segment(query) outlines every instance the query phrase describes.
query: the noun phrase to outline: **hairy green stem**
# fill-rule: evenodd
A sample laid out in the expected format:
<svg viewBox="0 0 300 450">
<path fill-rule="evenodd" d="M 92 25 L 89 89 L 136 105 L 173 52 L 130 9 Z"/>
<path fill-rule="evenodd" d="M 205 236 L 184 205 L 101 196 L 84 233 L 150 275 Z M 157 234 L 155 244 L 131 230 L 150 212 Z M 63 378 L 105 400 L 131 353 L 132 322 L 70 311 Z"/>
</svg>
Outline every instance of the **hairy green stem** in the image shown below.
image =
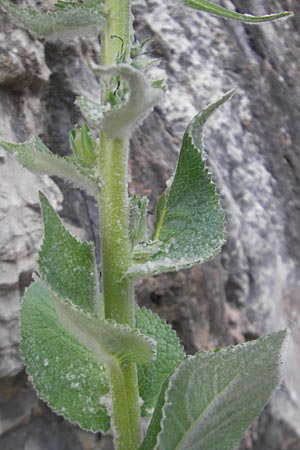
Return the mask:
<svg viewBox="0 0 300 450">
<path fill-rule="evenodd" d="M 113 140 L 106 137 L 104 133 L 101 133 L 101 143 L 99 161 L 102 183 L 100 198 L 100 223 L 103 289 L 105 305 L 105 315 L 107 319 L 112 319 L 119 323 L 124 323 L 133 326 L 133 311 L 132 298 L 133 294 L 132 283 L 125 275 L 129 267 L 131 255 L 131 250 L 129 238 L 128 221 L 127 173 L 128 144 L 119 140 Z"/>
<path fill-rule="evenodd" d="M 129 238 L 128 217 L 127 174 L 128 143 L 118 140 L 109 139 L 102 132 L 100 150 L 99 165 L 102 181 L 102 187 L 100 197 L 100 223 L 102 266 L 102 278 L 105 308 L 105 315 L 107 319 L 112 319 L 119 323 L 125 323 L 134 327 L 133 300 L 133 288 L 132 283 L 125 275 L 129 267 L 131 256 L 131 250 Z M 138 401 L 138 390 L 136 364 L 129 364 L 121 370 L 119 367 L 110 368 L 109 375 L 112 398 L 113 420 L 117 435 L 117 450 L 136 450 L 139 446 L 141 438 L 140 423 L 140 413 Z"/>
<path fill-rule="evenodd" d="M 114 320 L 119 323 L 124 323 L 134 327 L 134 306 L 132 282 L 126 276 L 131 260 L 131 248 L 129 236 L 129 215 L 127 183 L 129 142 L 109 138 L 102 132 L 100 136 L 100 151 L 98 167 L 101 175 L 102 185 L 99 201 L 100 209 L 100 224 L 102 271 L 102 280 L 106 318 Z M 117 450 L 138 450 L 141 439 L 139 397 L 136 364 L 128 364 L 122 368 L 118 366 L 109 367 L 109 377 L 112 400 L 113 423 L 117 437 L 116 442 Z M 131 40 L 131 9 L 130 0 L 107 0 L 107 5 L 110 11 L 106 30 L 102 34 L 101 38 L 102 52 L 102 65 L 107 66 L 114 64 L 121 51 L 129 59 Z"/>
<path fill-rule="evenodd" d="M 107 21 L 107 25 L 106 29 L 101 36 L 101 47 L 102 65 L 112 65 L 116 63 L 116 58 L 121 51 L 128 57 L 129 57 L 132 38 L 132 25 L 131 4 L 131 0 L 106 0 L 106 4 L 109 10 L 109 15 Z"/>
</svg>

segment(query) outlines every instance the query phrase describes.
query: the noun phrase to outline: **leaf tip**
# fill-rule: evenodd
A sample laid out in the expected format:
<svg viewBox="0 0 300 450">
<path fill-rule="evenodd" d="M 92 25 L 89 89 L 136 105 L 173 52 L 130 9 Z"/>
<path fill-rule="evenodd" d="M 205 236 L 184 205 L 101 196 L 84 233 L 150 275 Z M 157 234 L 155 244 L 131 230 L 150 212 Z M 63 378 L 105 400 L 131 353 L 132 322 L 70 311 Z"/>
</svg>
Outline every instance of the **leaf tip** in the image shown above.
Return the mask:
<svg viewBox="0 0 300 450">
<path fill-rule="evenodd" d="M 53 209 L 48 199 L 45 194 L 41 191 L 39 191 L 39 198 L 41 209 L 42 215 L 45 223 L 46 218 L 45 215 L 47 210 L 50 211 L 52 210 L 53 212 Z"/>
<path fill-rule="evenodd" d="M 45 194 L 41 191 L 38 192 L 40 203 L 46 202 L 47 200 L 47 198 Z"/>
<path fill-rule="evenodd" d="M 224 94 L 224 97 L 227 97 L 228 99 L 232 97 L 238 90 L 238 88 L 239 87 L 235 86 L 232 88 Z"/>
</svg>

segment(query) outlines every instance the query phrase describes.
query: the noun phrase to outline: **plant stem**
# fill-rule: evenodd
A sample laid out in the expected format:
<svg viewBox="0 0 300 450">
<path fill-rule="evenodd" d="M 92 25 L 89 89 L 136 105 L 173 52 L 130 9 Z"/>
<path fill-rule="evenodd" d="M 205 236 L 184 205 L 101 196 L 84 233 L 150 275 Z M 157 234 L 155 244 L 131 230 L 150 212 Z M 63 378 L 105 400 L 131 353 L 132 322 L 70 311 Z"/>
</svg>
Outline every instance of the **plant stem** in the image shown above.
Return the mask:
<svg viewBox="0 0 300 450">
<path fill-rule="evenodd" d="M 105 315 L 107 319 L 112 319 L 119 323 L 125 323 L 131 326 L 134 324 L 132 299 L 133 295 L 132 283 L 125 275 L 129 267 L 131 256 L 131 250 L 129 238 L 128 221 L 127 173 L 128 144 L 119 140 L 113 140 L 106 137 L 104 133 L 101 133 L 101 144 L 99 162 L 102 184 L 100 198 L 100 225 L 101 245 L 103 290 L 105 305 Z"/>
<path fill-rule="evenodd" d="M 132 38 L 132 27 L 131 4 L 131 0 L 106 0 L 106 5 L 110 11 L 108 16 L 106 29 L 101 36 L 101 49 L 102 65 L 111 65 L 116 63 L 116 57 L 122 49 L 125 56 L 129 57 Z"/>
<path fill-rule="evenodd" d="M 100 141 L 99 170 L 102 182 L 102 186 L 99 200 L 100 210 L 100 224 L 102 271 L 102 285 L 103 289 L 106 319 L 134 326 L 134 307 L 132 282 L 125 276 L 131 261 L 131 248 L 129 236 L 129 214 L 127 184 L 129 142 L 109 138 L 101 132 Z M 138 450 L 141 439 L 139 397 L 136 364 L 129 364 L 121 369 L 117 364 L 108 368 L 108 372 L 112 399 L 113 426 L 117 435 L 116 444 L 117 450 Z M 131 13 L 130 0 L 107 0 L 106 4 L 110 11 L 107 28 L 101 35 L 102 57 L 102 65 L 107 66 L 116 63 L 116 59 L 121 49 L 128 59 L 131 42 Z"/>
</svg>

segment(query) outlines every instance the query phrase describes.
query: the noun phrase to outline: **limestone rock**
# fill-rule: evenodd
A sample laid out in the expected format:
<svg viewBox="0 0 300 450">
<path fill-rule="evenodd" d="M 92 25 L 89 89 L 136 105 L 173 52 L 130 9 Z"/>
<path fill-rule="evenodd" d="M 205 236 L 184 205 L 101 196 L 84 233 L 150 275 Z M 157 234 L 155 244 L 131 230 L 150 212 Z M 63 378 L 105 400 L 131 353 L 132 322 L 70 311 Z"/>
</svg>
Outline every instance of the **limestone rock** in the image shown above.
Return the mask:
<svg viewBox="0 0 300 450">
<path fill-rule="evenodd" d="M 36 256 L 41 241 L 43 229 L 40 214 L 38 195 L 38 191 L 42 190 L 57 207 L 61 202 L 61 194 L 56 185 L 47 177 L 38 177 L 33 175 L 21 168 L 15 159 L 0 150 L 0 222 L 1 226 L 0 241 L 0 372 L 0 378 L 15 375 L 23 368 L 18 352 L 19 334 L 19 311 L 21 295 L 24 291 L 25 287 L 29 284 L 32 272 L 36 269 Z"/>
</svg>

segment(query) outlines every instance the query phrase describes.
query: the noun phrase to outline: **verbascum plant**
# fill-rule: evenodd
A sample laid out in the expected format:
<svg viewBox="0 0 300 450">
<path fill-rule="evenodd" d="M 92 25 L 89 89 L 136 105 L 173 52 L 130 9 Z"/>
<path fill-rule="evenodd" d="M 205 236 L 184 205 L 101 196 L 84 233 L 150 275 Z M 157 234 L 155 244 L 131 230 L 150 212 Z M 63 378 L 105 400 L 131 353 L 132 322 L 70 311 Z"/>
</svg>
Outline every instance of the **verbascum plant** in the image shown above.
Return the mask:
<svg viewBox="0 0 300 450">
<path fill-rule="evenodd" d="M 225 215 L 206 163 L 202 136 L 205 123 L 213 113 L 234 94 L 232 90 L 200 112 L 189 124 L 184 135 L 175 172 L 157 203 L 154 230 L 151 234 L 146 225 L 147 198 L 135 196 L 129 199 L 127 174 L 130 136 L 152 108 L 163 99 L 165 87 L 162 80 L 150 81 L 146 72 L 152 62 L 143 57 L 148 42 L 134 42 L 130 0 L 87 0 L 80 2 L 58 1 L 51 13 L 22 8 L 6 0 L 0 0 L 0 7 L 36 36 L 52 40 L 77 36 L 101 35 L 101 66 L 89 64 L 102 80 L 98 104 L 81 97 L 76 101 L 88 123 L 70 131 L 71 156 L 63 157 L 54 155 L 36 135 L 20 145 L 0 140 L 1 147 L 15 156 L 24 167 L 32 172 L 58 176 L 90 194 L 97 200 L 100 212 L 102 274 L 100 286 L 93 244 L 79 241 L 67 230 L 45 196 L 41 192 L 40 197 L 45 234 L 38 261 L 38 273 L 24 295 L 21 311 L 21 350 L 28 374 L 40 397 L 46 401 L 54 411 L 87 430 L 113 433 L 116 450 L 232 450 L 268 401 L 280 381 L 280 357 L 286 331 L 281 329 L 249 343 L 208 352 L 201 351 L 192 356 L 186 355 L 174 331 L 153 312 L 135 305 L 133 291 L 135 281 L 141 278 L 189 267 L 207 261 L 219 252 L 225 240 Z M 291 16 L 290 11 L 261 17 L 239 14 L 205 0 L 182 0 L 184 5 L 206 13 L 247 23 L 265 22 Z M 141 417 L 150 417 L 150 424 L 143 442 L 141 432 Z M 88 125 L 98 126 L 100 132 L 95 136 Z"/>
</svg>

